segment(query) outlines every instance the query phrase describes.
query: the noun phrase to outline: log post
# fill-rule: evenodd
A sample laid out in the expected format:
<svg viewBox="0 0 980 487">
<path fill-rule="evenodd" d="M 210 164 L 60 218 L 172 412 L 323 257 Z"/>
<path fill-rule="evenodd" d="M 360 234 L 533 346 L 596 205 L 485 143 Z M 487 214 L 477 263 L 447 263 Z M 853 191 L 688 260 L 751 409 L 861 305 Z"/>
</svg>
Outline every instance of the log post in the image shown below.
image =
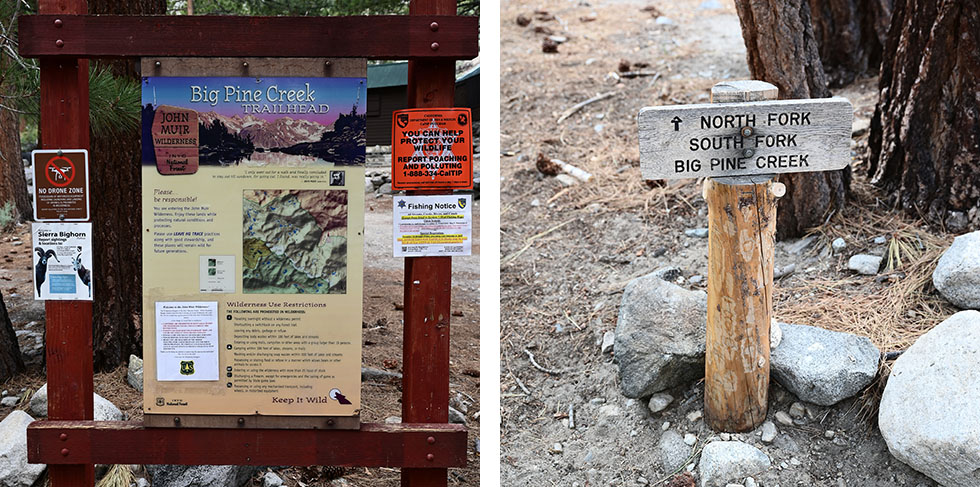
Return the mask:
<svg viewBox="0 0 980 487">
<path fill-rule="evenodd" d="M 708 207 L 709 232 L 707 320 L 705 370 L 705 421 L 714 430 L 728 432 L 748 431 L 760 425 L 766 419 L 770 364 L 770 325 L 772 314 L 773 261 L 776 219 L 776 199 L 784 189 L 780 183 L 774 183 L 771 175 L 706 178 L 703 191 Z M 712 103 L 775 100 L 779 90 L 773 85 L 759 81 L 737 81 L 716 84 L 712 89 Z M 755 127 L 740 128 L 743 137 L 750 137 Z M 746 152 L 741 155 L 751 161 L 751 153 Z"/>
</svg>

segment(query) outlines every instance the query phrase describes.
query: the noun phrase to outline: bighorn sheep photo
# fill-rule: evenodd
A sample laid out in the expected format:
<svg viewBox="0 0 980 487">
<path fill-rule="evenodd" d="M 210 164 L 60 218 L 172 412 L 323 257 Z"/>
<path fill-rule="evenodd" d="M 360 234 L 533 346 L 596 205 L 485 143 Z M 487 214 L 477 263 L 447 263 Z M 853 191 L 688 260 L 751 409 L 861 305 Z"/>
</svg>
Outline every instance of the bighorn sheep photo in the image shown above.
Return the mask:
<svg viewBox="0 0 980 487">
<path fill-rule="evenodd" d="M 50 249 L 45 252 L 41 247 L 35 247 L 35 252 L 39 255 L 39 260 L 35 267 L 35 280 L 38 298 L 41 296 L 41 288 L 46 276 L 48 259 L 54 257 L 57 262 L 58 260 L 55 251 Z"/>
<path fill-rule="evenodd" d="M 91 297 L 91 271 L 85 267 L 81 262 L 81 254 L 73 258 L 73 266 L 82 282 L 88 287 L 88 296 Z"/>
</svg>

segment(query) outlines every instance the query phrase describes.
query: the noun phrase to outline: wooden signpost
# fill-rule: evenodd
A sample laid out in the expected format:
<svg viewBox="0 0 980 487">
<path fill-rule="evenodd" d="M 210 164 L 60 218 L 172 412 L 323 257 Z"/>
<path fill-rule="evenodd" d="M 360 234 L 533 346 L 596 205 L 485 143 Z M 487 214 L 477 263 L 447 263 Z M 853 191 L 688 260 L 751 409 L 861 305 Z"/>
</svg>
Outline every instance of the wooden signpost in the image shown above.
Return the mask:
<svg viewBox="0 0 980 487">
<path fill-rule="evenodd" d="M 770 329 L 772 313 L 776 199 L 785 193 L 785 186 L 773 180 L 772 173 L 832 170 L 845 167 L 850 161 L 849 143 L 852 114 L 851 104 L 842 98 L 776 101 L 777 87 L 761 81 L 735 81 L 714 85 L 711 105 L 643 108 L 638 117 L 642 173 L 648 179 L 707 177 L 702 191 L 708 206 L 709 235 L 705 391 L 705 420 L 715 431 L 746 432 L 760 425 L 766 418 L 770 363 Z"/>
<path fill-rule="evenodd" d="M 402 468 L 402 486 L 447 486 L 447 468 L 466 466 L 468 437 L 464 426 L 448 424 L 449 376 L 450 257 L 408 259 L 406 263 L 403 404 L 403 424 L 362 424 L 355 430 L 319 429 L 253 429 L 242 427 L 244 417 L 234 426 L 203 428 L 152 428 L 141 422 L 93 421 L 93 369 L 92 302 L 75 301 L 46 301 L 46 344 L 49 399 L 48 420 L 33 422 L 28 429 L 28 461 L 47 464 L 51 487 L 94 485 L 94 464 L 151 464 L 328 465 Z M 40 124 L 43 148 L 89 148 L 88 58 L 198 57 L 276 57 L 410 59 L 408 97 L 410 107 L 452 106 L 455 60 L 478 56 L 478 18 L 456 16 L 455 0 L 412 0 L 407 16 L 309 17 L 87 16 L 87 0 L 40 0 L 39 15 L 19 17 L 21 56 L 40 58 Z M 194 162 L 174 160 L 174 172 L 190 173 Z M 324 64 L 324 75 L 329 76 L 333 66 Z M 230 39 L 234 42 L 217 42 L 213 39 Z"/>
</svg>

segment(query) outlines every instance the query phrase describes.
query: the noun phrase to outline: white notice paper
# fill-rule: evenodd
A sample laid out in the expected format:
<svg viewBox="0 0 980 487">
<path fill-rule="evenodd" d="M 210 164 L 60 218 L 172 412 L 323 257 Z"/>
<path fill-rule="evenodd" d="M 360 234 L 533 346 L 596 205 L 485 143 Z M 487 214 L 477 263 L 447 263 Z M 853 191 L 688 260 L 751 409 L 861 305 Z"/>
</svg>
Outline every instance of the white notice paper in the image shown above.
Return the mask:
<svg viewBox="0 0 980 487">
<path fill-rule="evenodd" d="M 34 292 L 35 300 L 69 300 L 92 301 L 93 276 L 92 245 L 92 223 L 62 223 L 34 222 L 32 226 L 32 231 L 34 274 Z"/>
<path fill-rule="evenodd" d="M 471 255 L 472 243 L 472 226 L 471 195 L 395 196 L 393 198 L 393 243 L 394 257 L 449 256 L 458 256 Z"/>
<path fill-rule="evenodd" d="M 218 329 L 217 302 L 155 302 L 156 326 L 156 364 L 158 381 L 218 381 Z"/>
</svg>

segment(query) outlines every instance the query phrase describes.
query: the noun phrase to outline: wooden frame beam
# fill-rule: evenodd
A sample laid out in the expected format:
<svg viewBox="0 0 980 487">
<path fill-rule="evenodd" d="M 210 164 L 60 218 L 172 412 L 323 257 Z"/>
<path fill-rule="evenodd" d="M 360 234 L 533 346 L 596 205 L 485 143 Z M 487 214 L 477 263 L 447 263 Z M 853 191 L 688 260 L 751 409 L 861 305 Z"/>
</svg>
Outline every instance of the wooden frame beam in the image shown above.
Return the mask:
<svg viewBox="0 0 980 487">
<path fill-rule="evenodd" d="M 147 428 L 140 422 L 108 421 L 37 421 L 28 426 L 28 462 L 53 465 L 80 464 L 291 465 L 301 466 L 318 465 L 430 468 L 464 467 L 467 459 L 467 430 L 462 424 L 384 424 L 364 423 L 359 430 L 312 430 L 240 429 Z"/>
<path fill-rule="evenodd" d="M 65 56 L 87 58 L 110 58 L 156 56 L 225 57 L 366 57 L 370 59 L 471 59 L 479 54 L 479 18 L 472 16 L 439 15 L 362 16 L 346 17 L 246 17 L 224 16 L 106 16 L 84 15 L 26 15 L 19 18 L 19 53 L 26 57 Z"/>
</svg>

